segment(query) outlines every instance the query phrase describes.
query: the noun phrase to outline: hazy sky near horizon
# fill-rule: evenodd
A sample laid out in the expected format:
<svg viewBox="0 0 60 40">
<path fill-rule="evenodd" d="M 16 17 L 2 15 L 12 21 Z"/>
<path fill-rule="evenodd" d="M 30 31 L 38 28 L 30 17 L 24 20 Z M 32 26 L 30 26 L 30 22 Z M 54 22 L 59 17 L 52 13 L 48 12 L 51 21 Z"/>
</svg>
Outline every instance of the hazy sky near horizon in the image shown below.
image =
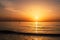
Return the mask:
<svg viewBox="0 0 60 40">
<path fill-rule="evenodd" d="M 28 18 L 32 18 L 32 19 L 36 16 L 37 16 L 41 19 L 57 19 L 55 20 L 60 19 L 60 0 L 0 0 L 0 18 L 3 18 L 1 17 L 5 18 L 9 17 L 14 18 L 21 18 L 19 19 Z"/>
</svg>

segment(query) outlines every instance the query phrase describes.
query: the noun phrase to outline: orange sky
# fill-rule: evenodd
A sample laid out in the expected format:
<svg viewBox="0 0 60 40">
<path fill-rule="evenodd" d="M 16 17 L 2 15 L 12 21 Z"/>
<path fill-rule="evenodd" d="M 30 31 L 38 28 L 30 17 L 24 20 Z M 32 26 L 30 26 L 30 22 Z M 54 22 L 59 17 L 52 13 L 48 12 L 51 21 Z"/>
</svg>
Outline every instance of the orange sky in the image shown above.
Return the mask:
<svg viewBox="0 0 60 40">
<path fill-rule="evenodd" d="M 22 19 L 27 20 L 35 20 L 33 21 L 38 20 L 36 18 L 37 16 L 39 21 L 43 21 L 50 20 L 48 21 L 55 20 L 60 20 L 60 16 L 58 15 L 60 15 L 60 11 L 59 10 L 60 6 L 58 5 L 60 5 L 60 1 L 58 0 L 42 0 L 44 1 L 41 0 L 37 1 L 39 0 L 33 1 L 35 0 L 31 0 L 25 1 L 27 0 L 21 1 L 23 0 L 18 1 L 20 0 L 13 0 L 15 1 L 10 0 L 12 1 L 7 0 L 3 1 L 1 0 L 0 7 L 0 18 L 7 18 L 17 19 L 21 20 L 19 19 L 24 20 Z M 0 19 L 0 20 L 1 20 L 2 19 Z"/>
</svg>

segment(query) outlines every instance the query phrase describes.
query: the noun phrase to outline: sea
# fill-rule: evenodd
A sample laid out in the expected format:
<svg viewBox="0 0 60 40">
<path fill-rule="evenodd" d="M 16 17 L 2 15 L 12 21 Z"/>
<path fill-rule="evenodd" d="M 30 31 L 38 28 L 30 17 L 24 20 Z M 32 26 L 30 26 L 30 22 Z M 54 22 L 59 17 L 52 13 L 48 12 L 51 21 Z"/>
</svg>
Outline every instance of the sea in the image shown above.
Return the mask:
<svg viewBox="0 0 60 40">
<path fill-rule="evenodd" d="M 37 35 L 27 35 L 27 34 L 25 35 L 24 34 L 4 34 L 4 33 L 0 34 L 0 40 L 60 40 L 60 36 L 56 36 L 54 35 L 54 36 L 51 35 L 51 36 L 47 36 L 47 35 L 41 35 L 41 34 L 57 34 L 58 35 L 60 34 L 60 22 L 0 22 L 0 32 L 1 30 L 10 30 L 10 31 L 14 31 L 15 32 L 31 33 L 31 34 L 37 34 Z M 40 34 L 39 36 L 38 34 Z M 38 36 L 37 36 L 38 35 Z M 41 35 L 41 36 L 40 35 Z"/>
</svg>

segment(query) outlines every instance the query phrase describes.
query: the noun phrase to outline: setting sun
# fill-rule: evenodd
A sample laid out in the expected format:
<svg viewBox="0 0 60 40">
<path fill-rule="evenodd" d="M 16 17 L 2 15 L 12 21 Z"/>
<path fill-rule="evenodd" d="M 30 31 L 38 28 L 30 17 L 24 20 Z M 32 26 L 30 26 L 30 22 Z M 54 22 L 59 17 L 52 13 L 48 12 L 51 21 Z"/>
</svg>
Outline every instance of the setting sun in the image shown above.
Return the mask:
<svg viewBox="0 0 60 40">
<path fill-rule="evenodd" d="M 39 18 L 40 17 L 36 16 L 35 19 L 38 20 Z"/>
<path fill-rule="evenodd" d="M 37 5 L 31 5 L 27 7 L 25 11 L 26 11 L 26 15 L 24 16 L 28 15 L 28 17 L 29 17 L 34 21 L 42 21 L 48 18 L 49 16 L 47 15 L 51 15 L 50 14 L 48 10 L 50 9 L 47 9 L 44 7 Z"/>
<path fill-rule="evenodd" d="M 39 16 L 35 16 L 34 20 L 37 21 L 39 20 Z"/>
</svg>

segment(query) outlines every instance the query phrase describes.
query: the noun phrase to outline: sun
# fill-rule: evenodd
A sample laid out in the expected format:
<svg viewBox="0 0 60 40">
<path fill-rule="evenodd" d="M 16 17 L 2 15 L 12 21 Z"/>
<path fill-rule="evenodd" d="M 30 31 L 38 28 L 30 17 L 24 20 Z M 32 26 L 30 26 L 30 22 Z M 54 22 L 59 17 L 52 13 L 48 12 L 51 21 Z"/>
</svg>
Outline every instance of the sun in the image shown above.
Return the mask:
<svg viewBox="0 0 60 40">
<path fill-rule="evenodd" d="M 39 19 L 39 16 L 35 16 L 34 19 L 36 21 L 40 20 Z"/>
<path fill-rule="evenodd" d="M 35 16 L 36 21 L 39 17 L 37 16 Z"/>
<path fill-rule="evenodd" d="M 46 16 L 48 16 L 45 14 L 49 13 L 45 10 L 46 9 L 39 6 L 34 5 L 32 6 L 28 6 L 30 7 L 26 8 L 26 13 L 28 14 L 26 14 L 29 18 L 31 21 L 44 21 Z"/>
</svg>

